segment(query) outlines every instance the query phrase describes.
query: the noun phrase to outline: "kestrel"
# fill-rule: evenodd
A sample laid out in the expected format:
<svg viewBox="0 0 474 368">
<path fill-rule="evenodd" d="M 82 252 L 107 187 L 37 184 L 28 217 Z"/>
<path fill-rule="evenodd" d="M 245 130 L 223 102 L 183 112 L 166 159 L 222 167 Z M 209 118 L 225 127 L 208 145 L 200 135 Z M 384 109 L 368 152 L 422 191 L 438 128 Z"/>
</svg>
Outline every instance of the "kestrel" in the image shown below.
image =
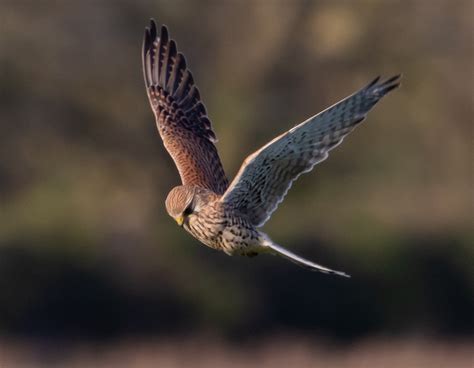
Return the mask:
<svg viewBox="0 0 474 368">
<path fill-rule="evenodd" d="M 346 273 L 333 270 L 303 258 L 276 244 L 259 229 L 270 217 L 284 197 L 293 183 L 301 174 L 311 171 L 316 164 L 326 159 L 330 150 L 336 147 L 363 120 L 374 105 L 387 93 L 399 86 L 400 74 L 382 82 L 379 77 L 362 89 L 277 137 L 245 159 L 237 175 L 229 185 L 215 146 L 216 140 L 208 115 L 183 54 L 177 51 L 176 42 L 170 38 L 166 26 L 162 25 L 159 36 L 155 22 L 151 19 L 151 26 L 145 30 L 142 54 L 144 78 L 148 97 L 156 119 L 156 124 L 165 147 L 175 162 L 183 184 L 173 188 L 167 196 L 166 207 L 168 214 L 182 227 L 199 241 L 212 248 L 223 251 L 229 255 L 242 255 L 253 256 L 264 253 L 282 256 L 297 264 L 315 271 L 349 277 Z"/>
</svg>

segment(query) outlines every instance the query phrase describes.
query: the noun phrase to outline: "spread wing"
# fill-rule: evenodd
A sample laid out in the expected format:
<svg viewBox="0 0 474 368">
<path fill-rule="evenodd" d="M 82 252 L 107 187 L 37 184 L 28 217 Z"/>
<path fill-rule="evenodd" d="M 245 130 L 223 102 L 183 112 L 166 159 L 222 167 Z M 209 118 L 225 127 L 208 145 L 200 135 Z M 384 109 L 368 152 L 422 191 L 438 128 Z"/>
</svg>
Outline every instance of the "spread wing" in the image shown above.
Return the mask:
<svg viewBox="0 0 474 368">
<path fill-rule="evenodd" d="M 399 86 L 399 75 L 382 82 L 378 78 L 362 89 L 279 136 L 246 158 L 238 173 L 221 199 L 246 215 L 255 226 L 261 226 L 268 220 L 273 212 L 281 202 L 294 181 L 302 174 L 311 170 L 315 165 L 328 157 L 328 152 L 342 142 L 343 138 L 348 134 L 362 121 L 373 106 L 388 92 Z"/>
<path fill-rule="evenodd" d="M 142 57 L 144 77 L 150 103 L 155 115 L 157 127 L 165 147 L 175 162 L 183 184 L 200 186 L 221 194 L 226 190 L 228 183 L 214 143 L 217 141 L 204 105 L 201 101 L 198 89 L 195 85 L 192 75 L 186 65 L 184 55 L 178 52 L 175 41 L 169 38 L 167 28 L 163 25 L 158 36 L 155 22 L 151 20 L 150 28 L 146 28 L 144 37 Z"/>
</svg>

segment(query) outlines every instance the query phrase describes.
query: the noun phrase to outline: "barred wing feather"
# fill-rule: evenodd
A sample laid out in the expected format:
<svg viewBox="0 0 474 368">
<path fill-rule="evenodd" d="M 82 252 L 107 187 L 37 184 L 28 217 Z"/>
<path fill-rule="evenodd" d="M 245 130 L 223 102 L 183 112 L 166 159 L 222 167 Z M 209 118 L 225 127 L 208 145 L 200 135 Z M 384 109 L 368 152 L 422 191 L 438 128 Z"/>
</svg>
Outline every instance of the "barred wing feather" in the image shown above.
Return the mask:
<svg viewBox="0 0 474 368">
<path fill-rule="evenodd" d="M 162 26 L 159 35 L 154 21 L 152 19 L 150 27 L 146 29 L 144 38 L 142 55 L 144 79 L 150 103 L 155 115 L 157 127 L 164 144 L 167 150 L 175 162 L 183 184 L 199 186 L 221 194 L 226 190 L 228 183 L 214 143 L 217 141 L 204 105 L 201 100 L 199 91 L 194 82 L 192 74 L 187 67 L 184 55 L 178 52 L 175 41 L 169 38 L 167 27 Z"/>
<path fill-rule="evenodd" d="M 302 174 L 310 171 L 318 163 L 326 159 L 330 150 L 334 148 L 361 122 L 376 103 L 385 95 L 399 85 L 400 76 L 396 76 L 382 82 L 377 78 L 368 85 L 357 92 L 277 137 L 267 144 L 246 158 L 239 171 L 222 197 L 221 200 L 247 216 L 253 225 L 261 226 L 268 220 L 288 191 L 295 180 Z"/>
</svg>

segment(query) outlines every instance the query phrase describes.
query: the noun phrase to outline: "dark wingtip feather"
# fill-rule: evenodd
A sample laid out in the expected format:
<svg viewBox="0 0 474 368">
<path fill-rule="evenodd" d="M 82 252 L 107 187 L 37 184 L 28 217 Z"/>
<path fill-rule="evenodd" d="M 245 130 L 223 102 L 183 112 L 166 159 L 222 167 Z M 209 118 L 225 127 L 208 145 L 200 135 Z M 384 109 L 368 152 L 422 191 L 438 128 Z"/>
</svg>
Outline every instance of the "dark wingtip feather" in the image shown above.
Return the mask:
<svg viewBox="0 0 474 368">
<path fill-rule="evenodd" d="M 169 34 L 167 26 L 163 24 L 161 27 L 160 34 L 160 39 L 162 40 L 163 44 L 167 44 L 169 39 Z"/>
<path fill-rule="evenodd" d="M 399 75 L 396 75 L 383 82 L 384 85 L 389 84 L 391 84 L 393 82 L 398 81 L 398 83 L 401 78 L 402 74 L 397 74 Z"/>
<path fill-rule="evenodd" d="M 396 88 L 398 88 L 400 85 L 400 83 L 396 83 L 385 87 L 381 90 L 382 94 L 384 94 L 384 95 Z"/>
<path fill-rule="evenodd" d="M 398 74 L 383 81 L 380 81 L 380 75 L 376 78 L 363 89 L 367 93 L 376 95 L 380 98 L 392 90 L 400 86 L 400 79 L 402 75 Z"/>
<path fill-rule="evenodd" d="M 147 51 L 151 49 L 154 41 L 155 35 L 154 37 L 152 28 L 147 27 L 145 28 L 144 41 L 144 47 L 145 51 Z"/>
<path fill-rule="evenodd" d="M 145 57 L 147 52 L 152 48 L 154 40 L 155 40 L 156 36 L 156 24 L 153 18 L 150 21 L 150 25 L 149 27 L 145 27 L 145 29 L 142 47 L 142 51 L 143 57 Z"/>
<path fill-rule="evenodd" d="M 401 74 L 398 74 L 388 79 L 382 83 L 381 82 L 380 88 L 380 92 L 384 95 L 396 88 L 398 88 L 400 85 Z"/>
<path fill-rule="evenodd" d="M 152 17 L 150 20 L 150 38 L 154 41 L 156 39 L 157 33 L 156 23 L 154 19 Z"/>
<path fill-rule="evenodd" d="M 373 86 L 380 80 L 381 76 L 377 76 L 376 78 L 365 87 L 367 89 Z"/>
<path fill-rule="evenodd" d="M 145 29 L 142 46 L 142 65 L 144 78 L 146 86 L 148 88 L 151 82 L 149 74 L 148 74 L 146 65 L 147 63 L 147 54 L 151 48 L 153 43 L 150 32 L 150 28 L 146 27 Z"/>
</svg>

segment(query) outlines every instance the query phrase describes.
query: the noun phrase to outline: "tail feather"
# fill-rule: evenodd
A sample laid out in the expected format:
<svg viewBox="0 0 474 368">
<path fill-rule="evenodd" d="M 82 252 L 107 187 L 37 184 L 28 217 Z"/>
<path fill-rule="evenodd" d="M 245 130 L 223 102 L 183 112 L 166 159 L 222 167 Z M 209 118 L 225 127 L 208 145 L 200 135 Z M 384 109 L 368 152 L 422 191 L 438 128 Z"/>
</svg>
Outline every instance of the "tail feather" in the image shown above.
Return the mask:
<svg viewBox="0 0 474 368">
<path fill-rule="evenodd" d="M 312 271 L 316 271 L 321 272 L 327 274 L 333 274 L 344 277 L 350 278 L 351 276 L 341 271 L 336 271 L 321 265 L 305 259 L 276 244 L 270 241 L 264 242 L 267 247 L 271 249 L 271 253 L 275 254 L 287 259 L 296 264 Z"/>
</svg>

